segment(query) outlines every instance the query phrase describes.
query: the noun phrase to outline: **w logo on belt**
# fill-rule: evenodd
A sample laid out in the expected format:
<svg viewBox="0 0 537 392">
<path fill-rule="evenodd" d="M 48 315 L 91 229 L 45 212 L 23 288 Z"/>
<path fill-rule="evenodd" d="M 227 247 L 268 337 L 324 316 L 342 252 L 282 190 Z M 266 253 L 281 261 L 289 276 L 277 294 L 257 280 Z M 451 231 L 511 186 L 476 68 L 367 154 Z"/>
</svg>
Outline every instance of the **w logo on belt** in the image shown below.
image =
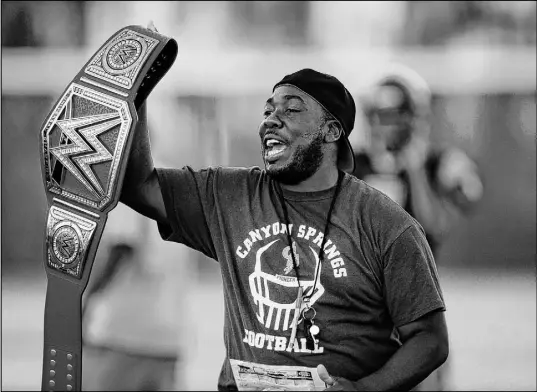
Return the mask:
<svg viewBox="0 0 537 392">
<path fill-rule="evenodd" d="M 101 210 L 111 200 L 114 182 L 117 178 L 118 168 L 132 120 L 126 102 L 111 97 L 80 85 L 72 84 L 58 104 L 46 126 L 44 127 L 42 136 L 46 186 L 49 191 Z"/>
<path fill-rule="evenodd" d="M 123 70 L 135 63 L 139 59 L 142 54 L 143 50 L 141 42 L 134 39 L 125 39 L 112 46 L 105 57 L 107 66 L 114 70 Z"/>
<path fill-rule="evenodd" d="M 94 196 L 100 197 L 104 195 L 104 191 L 101 183 L 92 168 L 91 165 L 112 161 L 113 156 L 98 138 L 99 135 L 109 131 L 121 123 L 118 113 L 111 113 L 109 114 L 97 115 L 71 119 L 60 120 L 56 123 L 63 133 L 62 137 L 65 141 L 58 146 L 51 148 L 50 152 L 57 159 L 55 167 L 60 164 L 79 180 Z M 56 178 L 52 178 L 61 185 L 61 178 L 58 178 L 58 172 L 56 169 Z"/>
</svg>

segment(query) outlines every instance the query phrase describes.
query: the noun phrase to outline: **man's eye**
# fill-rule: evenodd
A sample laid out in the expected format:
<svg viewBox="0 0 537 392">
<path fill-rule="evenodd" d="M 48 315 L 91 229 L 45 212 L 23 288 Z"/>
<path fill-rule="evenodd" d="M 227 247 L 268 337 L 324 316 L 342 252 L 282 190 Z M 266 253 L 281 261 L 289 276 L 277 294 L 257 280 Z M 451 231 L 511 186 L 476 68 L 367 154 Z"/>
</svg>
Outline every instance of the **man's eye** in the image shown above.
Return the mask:
<svg viewBox="0 0 537 392">
<path fill-rule="evenodd" d="M 289 108 L 285 110 L 287 111 L 285 112 L 290 112 L 294 113 L 299 112 L 301 111 L 299 109 Z"/>
<path fill-rule="evenodd" d="M 271 116 L 269 115 L 273 112 L 270 110 L 265 110 L 263 113 L 263 117 L 264 117 L 267 118 L 265 117 Z"/>
</svg>

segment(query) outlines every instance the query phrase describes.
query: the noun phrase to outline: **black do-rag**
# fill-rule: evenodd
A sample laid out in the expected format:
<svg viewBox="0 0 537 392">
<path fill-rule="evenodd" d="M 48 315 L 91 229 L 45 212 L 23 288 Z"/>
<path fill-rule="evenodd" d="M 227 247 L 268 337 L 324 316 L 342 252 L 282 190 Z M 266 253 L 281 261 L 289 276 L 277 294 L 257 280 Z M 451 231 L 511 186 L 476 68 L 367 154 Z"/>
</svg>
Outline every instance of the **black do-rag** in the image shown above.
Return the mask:
<svg viewBox="0 0 537 392">
<path fill-rule="evenodd" d="M 284 85 L 290 85 L 300 90 L 308 95 L 316 101 L 342 125 L 344 134 L 340 141 L 340 149 L 338 159 L 338 168 L 351 174 L 354 170 L 354 156 L 352 148 L 348 138 L 354 127 L 356 112 L 356 108 L 354 100 L 351 94 L 339 80 L 333 76 L 316 71 L 312 69 L 303 69 L 294 73 L 287 75 L 279 82 L 274 86 L 273 91 L 278 87 Z"/>
</svg>

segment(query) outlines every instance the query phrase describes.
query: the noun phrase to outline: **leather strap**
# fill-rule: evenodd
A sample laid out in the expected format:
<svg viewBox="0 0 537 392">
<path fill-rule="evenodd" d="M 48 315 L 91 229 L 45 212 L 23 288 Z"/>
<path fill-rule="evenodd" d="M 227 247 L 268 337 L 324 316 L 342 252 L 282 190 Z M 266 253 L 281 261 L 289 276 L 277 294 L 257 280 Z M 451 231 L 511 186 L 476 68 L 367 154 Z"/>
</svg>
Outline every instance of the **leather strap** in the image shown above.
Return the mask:
<svg viewBox="0 0 537 392">
<path fill-rule="evenodd" d="M 133 134 L 138 118 L 136 111 L 170 68 L 177 55 L 177 44 L 175 40 L 139 26 L 126 26 L 110 37 L 88 61 L 62 94 L 45 120 L 41 129 L 40 140 L 42 173 L 49 207 L 44 244 L 44 266 L 47 276 L 47 292 L 45 306 L 42 390 L 55 390 L 80 391 L 82 375 L 82 334 L 81 303 L 108 214 L 118 203 Z"/>
</svg>

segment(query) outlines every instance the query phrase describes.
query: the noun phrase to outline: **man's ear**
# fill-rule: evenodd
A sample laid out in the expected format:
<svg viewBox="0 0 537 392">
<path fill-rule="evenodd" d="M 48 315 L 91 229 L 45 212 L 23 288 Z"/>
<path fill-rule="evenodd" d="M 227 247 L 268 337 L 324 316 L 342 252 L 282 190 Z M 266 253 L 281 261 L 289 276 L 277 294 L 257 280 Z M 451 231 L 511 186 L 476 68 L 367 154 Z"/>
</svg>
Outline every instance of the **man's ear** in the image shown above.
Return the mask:
<svg viewBox="0 0 537 392">
<path fill-rule="evenodd" d="M 325 142 L 329 143 L 338 141 L 342 136 L 343 134 L 343 130 L 341 125 L 338 121 L 334 120 L 330 120 L 326 123 L 327 131 L 324 138 Z"/>
</svg>

